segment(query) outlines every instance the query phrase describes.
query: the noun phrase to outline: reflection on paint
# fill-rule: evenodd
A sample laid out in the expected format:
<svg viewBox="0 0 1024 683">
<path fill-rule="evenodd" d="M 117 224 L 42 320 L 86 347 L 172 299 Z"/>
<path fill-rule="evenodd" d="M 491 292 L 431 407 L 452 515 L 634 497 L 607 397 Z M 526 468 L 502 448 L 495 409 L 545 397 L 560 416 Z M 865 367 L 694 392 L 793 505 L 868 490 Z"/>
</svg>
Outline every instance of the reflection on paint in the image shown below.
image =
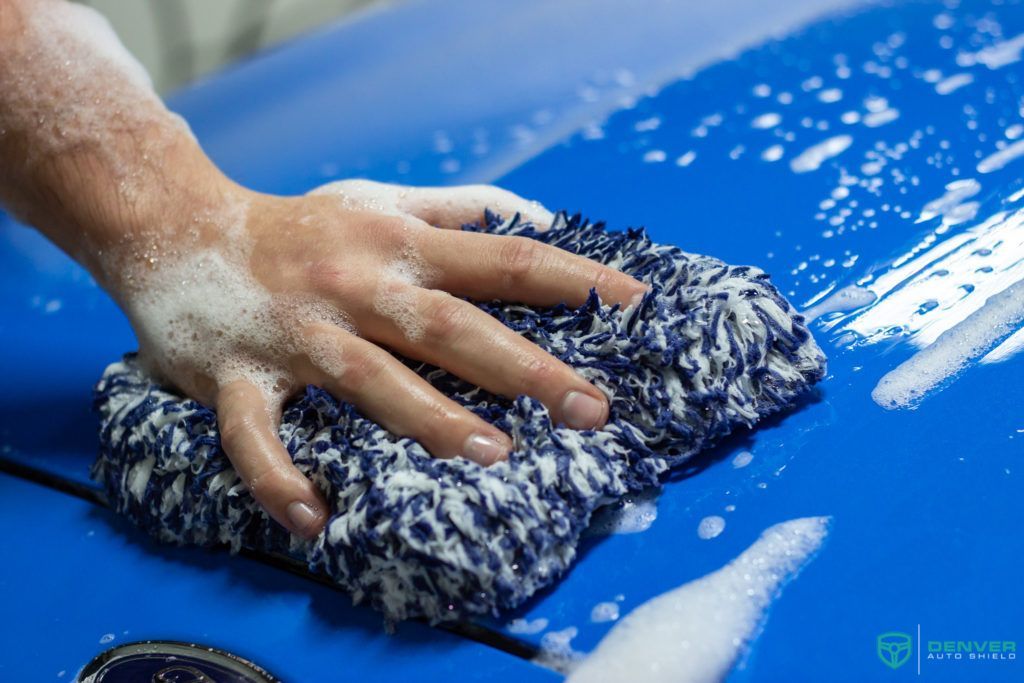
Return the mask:
<svg viewBox="0 0 1024 683">
<path fill-rule="evenodd" d="M 938 226 L 910 251 L 896 260 L 890 269 L 863 286 L 876 295 L 876 303 L 844 323 L 839 329 L 855 333 L 861 342 L 872 343 L 897 335 L 905 335 L 914 346 L 923 349 L 983 306 L 987 299 L 1024 278 L 1024 211 L 1001 211 L 979 224 L 943 239 L 949 230 L 947 225 Z"/>
</svg>

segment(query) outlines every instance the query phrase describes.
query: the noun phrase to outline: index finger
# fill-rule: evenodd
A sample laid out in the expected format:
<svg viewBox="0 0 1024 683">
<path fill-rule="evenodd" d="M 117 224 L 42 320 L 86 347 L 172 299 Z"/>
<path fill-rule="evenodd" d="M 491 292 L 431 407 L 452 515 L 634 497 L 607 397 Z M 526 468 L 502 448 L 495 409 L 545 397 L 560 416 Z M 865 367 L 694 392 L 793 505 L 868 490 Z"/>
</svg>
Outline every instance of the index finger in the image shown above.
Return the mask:
<svg viewBox="0 0 1024 683">
<path fill-rule="evenodd" d="M 425 261 L 434 267 L 438 274 L 432 285 L 447 292 L 480 300 L 496 299 L 533 305 L 548 306 L 560 303 L 577 306 L 585 302 L 591 288 L 596 289 L 603 303 L 628 305 L 637 302 L 647 289 L 645 285 L 625 273 L 586 258 L 527 237 L 456 231 L 434 231 L 422 233 L 420 252 Z"/>
</svg>

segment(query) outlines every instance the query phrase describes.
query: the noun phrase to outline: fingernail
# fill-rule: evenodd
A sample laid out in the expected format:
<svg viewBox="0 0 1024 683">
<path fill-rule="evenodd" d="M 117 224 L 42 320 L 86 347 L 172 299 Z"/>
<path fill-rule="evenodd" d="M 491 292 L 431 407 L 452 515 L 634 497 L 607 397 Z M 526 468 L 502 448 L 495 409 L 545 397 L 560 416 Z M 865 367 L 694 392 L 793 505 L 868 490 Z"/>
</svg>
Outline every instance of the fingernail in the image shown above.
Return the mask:
<svg viewBox="0 0 1024 683">
<path fill-rule="evenodd" d="M 287 506 L 286 513 L 293 530 L 302 535 L 308 538 L 314 535 L 318 530 L 320 516 L 317 509 L 301 501 L 294 501 Z"/>
<path fill-rule="evenodd" d="M 596 428 L 604 418 L 605 408 L 603 402 L 587 394 L 577 391 L 570 391 L 565 396 L 562 403 L 562 414 L 565 424 L 571 428 L 579 430 Z"/>
<path fill-rule="evenodd" d="M 646 293 L 646 291 L 635 294 L 630 301 L 630 306 L 635 307 L 639 305 L 642 301 Z"/>
<path fill-rule="evenodd" d="M 485 465 L 489 465 L 506 458 L 509 451 L 508 447 L 493 438 L 478 434 L 474 434 L 467 438 L 463 450 L 464 456 Z"/>
</svg>

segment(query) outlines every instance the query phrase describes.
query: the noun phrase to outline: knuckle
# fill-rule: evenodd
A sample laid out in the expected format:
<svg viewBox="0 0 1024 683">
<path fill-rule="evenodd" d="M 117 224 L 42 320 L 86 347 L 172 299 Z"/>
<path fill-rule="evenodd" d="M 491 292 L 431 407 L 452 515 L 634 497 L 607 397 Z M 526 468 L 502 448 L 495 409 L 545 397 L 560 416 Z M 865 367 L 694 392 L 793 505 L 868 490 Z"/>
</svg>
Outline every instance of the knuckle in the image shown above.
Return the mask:
<svg viewBox="0 0 1024 683">
<path fill-rule="evenodd" d="M 321 260 L 311 263 L 308 267 L 307 276 L 311 285 L 316 291 L 326 293 L 344 299 L 352 298 L 360 290 L 363 279 L 356 276 L 352 269 L 343 267 L 339 264 L 331 261 Z"/>
<path fill-rule="evenodd" d="M 599 266 L 596 270 L 592 278 L 592 288 L 597 290 L 599 293 L 606 292 L 616 280 L 616 272 L 606 267 Z"/>
<path fill-rule="evenodd" d="M 286 491 L 291 482 L 285 470 L 280 467 L 268 467 L 250 476 L 246 484 L 253 496 L 257 498 L 265 507 Z"/>
<path fill-rule="evenodd" d="M 377 382 L 377 381 L 386 370 L 388 361 L 383 352 L 379 352 L 368 350 L 363 350 L 354 354 L 351 362 L 345 363 L 343 372 L 338 380 L 349 392 L 360 393 Z"/>
<path fill-rule="evenodd" d="M 538 267 L 541 259 L 541 251 L 540 244 L 533 240 L 523 237 L 508 237 L 504 242 L 499 252 L 499 267 L 508 285 L 513 286 L 520 284 Z"/>
<path fill-rule="evenodd" d="M 378 214 L 370 218 L 365 226 L 365 229 L 386 245 L 393 245 L 399 243 L 403 243 L 406 238 L 407 228 L 407 223 L 403 219 L 399 217 Z"/>
<path fill-rule="evenodd" d="M 426 338 L 435 344 L 442 344 L 450 341 L 460 333 L 468 324 L 468 312 L 463 301 L 445 293 L 437 293 L 431 295 L 425 311 L 425 326 L 424 331 Z"/>
<path fill-rule="evenodd" d="M 548 392 L 545 390 L 554 385 L 561 375 L 560 368 L 553 359 L 538 357 L 530 360 L 527 364 L 522 375 L 523 380 L 522 391 L 528 395 L 535 397 Z"/>
<path fill-rule="evenodd" d="M 432 401 L 424 407 L 420 429 L 422 438 L 435 446 L 442 441 L 451 440 L 461 432 L 461 420 L 458 413 L 439 401 Z"/>
<path fill-rule="evenodd" d="M 229 413 L 219 417 L 219 429 L 222 446 L 233 457 L 240 457 L 242 447 L 258 427 L 254 418 L 248 415 L 238 416 Z"/>
</svg>

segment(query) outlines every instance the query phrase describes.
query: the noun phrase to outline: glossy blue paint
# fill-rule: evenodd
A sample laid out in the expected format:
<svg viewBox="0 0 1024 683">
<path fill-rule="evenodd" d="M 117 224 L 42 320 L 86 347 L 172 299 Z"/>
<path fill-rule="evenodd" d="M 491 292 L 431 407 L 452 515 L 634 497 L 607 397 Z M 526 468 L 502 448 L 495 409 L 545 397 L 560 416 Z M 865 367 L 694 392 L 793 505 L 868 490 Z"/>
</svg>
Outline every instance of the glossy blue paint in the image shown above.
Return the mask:
<svg viewBox="0 0 1024 683">
<path fill-rule="evenodd" d="M 68 681 L 97 654 L 119 644 L 152 639 L 192 642 L 223 649 L 258 663 L 285 681 L 347 680 L 370 681 L 482 681 L 501 680 L 554 681 L 560 678 L 548 670 L 490 648 L 416 623 L 402 624 L 394 635 L 384 635 L 379 616 L 365 609 L 353 608 L 347 595 L 240 556 L 227 563 L 220 553 L 155 545 L 110 512 L 88 503 L 6 475 L 0 475 L 0 516 L 20 522 L 5 525 L 0 583 L 4 625 L 0 662 L 0 679 L 7 681 Z"/>
<path fill-rule="evenodd" d="M 1023 68 L 1019 61 L 999 68 L 958 66 L 957 52 L 975 52 L 987 43 L 975 28 L 978 21 L 999 22 L 1007 39 L 1024 33 L 1022 6 L 966 2 L 953 12 L 934 2 L 871 9 L 853 18 L 826 22 L 703 71 L 610 118 L 599 141 L 576 136 L 506 176 L 500 182 L 549 204 L 582 208 L 620 228 L 645 223 L 656 238 L 733 262 L 763 264 L 799 306 L 827 289 L 883 277 L 889 265 L 928 237 L 938 244 L 975 230 L 998 211 L 1020 212 L 1022 158 L 990 174 L 977 171 L 978 163 L 1020 132 Z M 974 306 L 970 286 L 982 287 L 990 275 L 963 267 L 948 274 L 963 286 L 962 297 L 927 311 L 938 285 L 916 285 L 920 310 L 886 320 L 892 325 L 881 334 L 851 338 L 842 332 L 859 319 L 853 313 L 815 322 L 814 332 L 831 358 L 830 375 L 807 405 L 748 434 L 738 435 L 713 453 L 701 474 L 665 485 L 656 522 L 644 534 L 614 536 L 586 546 L 581 563 L 553 590 L 536 600 L 522 616 L 549 619 L 551 629 L 580 628 L 573 647 L 589 651 L 609 627 L 589 620 L 592 605 L 623 593 L 622 611 L 725 564 L 773 523 L 804 515 L 832 515 L 834 527 L 824 549 L 773 608 L 766 629 L 745 665 L 730 680 L 775 680 L 773 672 L 794 672 L 796 680 L 874 680 L 888 673 L 873 653 L 878 632 L 921 628 L 924 640 L 995 634 L 1020 639 L 1017 605 L 1024 596 L 1017 573 L 1024 546 L 1016 521 L 1024 511 L 1019 482 L 1024 426 L 1020 413 L 1024 358 L 972 367 L 913 410 L 883 411 L 869 396 L 880 377 L 910 356 L 930 329 Z M 942 195 L 947 182 L 971 178 L 981 184 L 976 218 L 942 229 L 939 217 L 916 222 L 925 204 Z M 924 662 L 925 680 L 1020 680 L 1020 664 L 1001 662 Z M 789 163 L 802 149 L 837 134 L 852 136 L 851 147 L 813 172 L 795 173 Z M 899 118 L 875 127 L 841 121 L 844 111 L 866 113 L 865 98 L 886 97 Z M 1015 227 L 989 262 L 1011 279 L 1024 252 L 1012 241 L 1022 233 Z M 974 83 L 939 96 L 930 69 L 973 75 Z M 878 142 L 892 150 L 917 132 L 922 139 L 876 173 L 871 165 Z M 711 541 L 699 540 L 696 525 L 706 515 L 725 516 L 725 533 Z M 855 182 L 841 200 L 831 199 L 843 173 L 881 182 L 875 193 Z M 750 126 L 757 115 L 780 113 L 783 122 L 764 131 Z M 730 460 L 743 449 L 755 455 L 751 465 L 737 470 Z M 786 149 L 781 161 L 765 161 L 760 154 L 777 143 Z M 854 200 L 859 203 L 839 226 L 828 221 Z M 819 95 L 833 87 L 843 91 L 838 102 L 823 102 Z M 655 131 L 637 132 L 637 123 L 659 118 Z M 837 55 L 844 55 L 851 74 L 837 76 Z M 673 162 L 691 150 L 696 156 L 688 167 Z M 664 150 L 665 162 L 649 162 L 651 150 Z M 770 97 L 757 97 L 761 83 L 771 86 Z M 778 102 L 780 92 L 792 93 L 792 104 Z M 879 303 L 904 296 L 897 288 Z M 881 66 L 892 70 L 888 78 L 875 74 Z"/>
<path fill-rule="evenodd" d="M 896 3 L 829 20 L 703 70 L 614 115 L 601 126 L 553 147 L 500 179 L 505 186 L 553 206 L 583 210 L 618 227 L 645 223 L 657 239 L 729 260 L 764 265 L 799 306 L 830 288 L 883 277 L 890 265 L 927 238 L 939 243 L 972 232 L 1000 210 L 1019 211 L 1022 159 L 987 174 L 976 164 L 1012 138 L 1024 95 L 1020 61 L 996 68 L 956 60 L 994 41 L 1024 33 L 1021 4 L 969 1 L 947 11 L 937 2 Z M 1024 544 L 1013 520 L 1023 512 L 1018 481 L 1024 422 L 1019 416 L 1024 360 L 975 365 L 913 410 L 885 411 L 869 398 L 877 381 L 985 292 L 985 275 L 962 269 L 951 272 L 965 288 L 960 302 L 936 284 L 892 290 L 882 301 L 906 297 L 921 309 L 888 317 L 883 335 L 857 326 L 872 310 L 816 321 L 816 334 L 831 359 L 831 372 L 818 394 L 793 413 L 730 440 L 704 459 L 700 474 L 668 482 L 658 502 L 659 518 L 647 532 L 586 541 L 580 562 L 565 580 L 514 616 L 548 619 L 548 630 L 576 627 L 575 649 L 590 651 L 611 625 L 590 623 L 591 607 L 622 594 L 622 611 L 727 563 L 771 524 L 801 515 L 833 515 L 832 532 L 820 554 L 772 608 L 766 628 L 733 680 L 853 680 L 913 675 L 910 665 L 892 673 L 875 657 L 875 637 L 883 631 L 921 628 L 924 639 L 1020 639 L 1015 609 L 1024 596 L 1015 572 Z M 415 34 L 425 15 L 397 10 L 364 18 L 358 35 L 337 27 L 191 88 L 174 99 L 212 155 L 239 179 L 269 190 L 290 193 L 349 173 L 419 183 L 481 179 L 536 152 L 564 126 L 577 126 L 613 106 L 623 91 L 611 87 L 598 108 L 578 108 L 570 96 L 584 80 L 579 70 L 523 108 L 511 98 L 482 98 L 491 108 L 446 120 L 436 87 L 403 90 L 400 65 L 414 63 L 431 41 L 393 44 L 394 63 L 381 73 L 364 60 L 385 35 Z M 79 271 L 38 238 L 8 225 L 1 229 L 5 309 L 0 319 L 6 347 L 0 370 L 13 390 L 0 397 L 0 446 L 19 459 L 80 479 L 91 456 L 93 422 L 87 411 L 88 388 L 107 362 L 132 345 L 130 332 L 108 300 Z M 943 194 L 947 182 L 977 178 L 977 216 L 939 232 L 940 217 L 916 222 L 925 204 Z M 1003 662 L 925 663 L 924 680 L 1019 680 L 1019 666 Z M 789 164 L 800 151 L 836 135 L 850 135 L 850 147 L 812 172 L 794 173 Z M 508 127 L 528 124 L 541 102 L 557 100 L 551 126 L 522 149 L 508 141 Z M 639 92 L 680 61 L 655 40 L 658 56 L 636 67 Z M 343 104 L 353 90 L 379 105 L 382 121 L 362 130 Z M 387 90 L 331 77 L 334 63 L 397 80 Z M 481 88 L 515 60 L 457 73 L 445 72 L 451 93 L 462 76 Z M 940 96 L 931 70 L 971 74 L 974 82 Z M 725 533 L 706 542 L 695 535 L 700 518 L 714 514 L 726 517 Z M 505 141 L 476 156 L 473 125 Z M 782 122 L 763 130 L 750 126 L 755 116 L 778 112 Z M 598 61 L 605 42 L 571 43 Z M 730 458 L 745 449 L 755 456 L 749 467 L 734 469 Z M 405 116 L 402 104 L 427 97 L 421 116 Z M 473 18 L 494 25 L 501 16 L 493 5 Z M 885 98 L 898 117 L 863 120 L 888 108 L 873 98 Z M 1003 249 L 991 263 L 1012 273 L 1014 265 Z M 466 44 L 448 55 L 458 63 L 474 51 Z M 196 573 L 234 571 L 213 560 Z M 471 3 L 439 3 L 443 12 L 463 10 Z M 778 161 L 761 158 L 775 144 L 783 148 Z M 441 170 L 448 157 L 460 162 L 454 174 Z M 868 184 L 840 185 L 843 172 Z M 936 309 L 928 301 L 940 289 L 946 297 Z M 842 115 L 852 110 L 861 120 L 846 124 Z M 442 128 L 453 147 L 437 143 Z"/>
</svg>

